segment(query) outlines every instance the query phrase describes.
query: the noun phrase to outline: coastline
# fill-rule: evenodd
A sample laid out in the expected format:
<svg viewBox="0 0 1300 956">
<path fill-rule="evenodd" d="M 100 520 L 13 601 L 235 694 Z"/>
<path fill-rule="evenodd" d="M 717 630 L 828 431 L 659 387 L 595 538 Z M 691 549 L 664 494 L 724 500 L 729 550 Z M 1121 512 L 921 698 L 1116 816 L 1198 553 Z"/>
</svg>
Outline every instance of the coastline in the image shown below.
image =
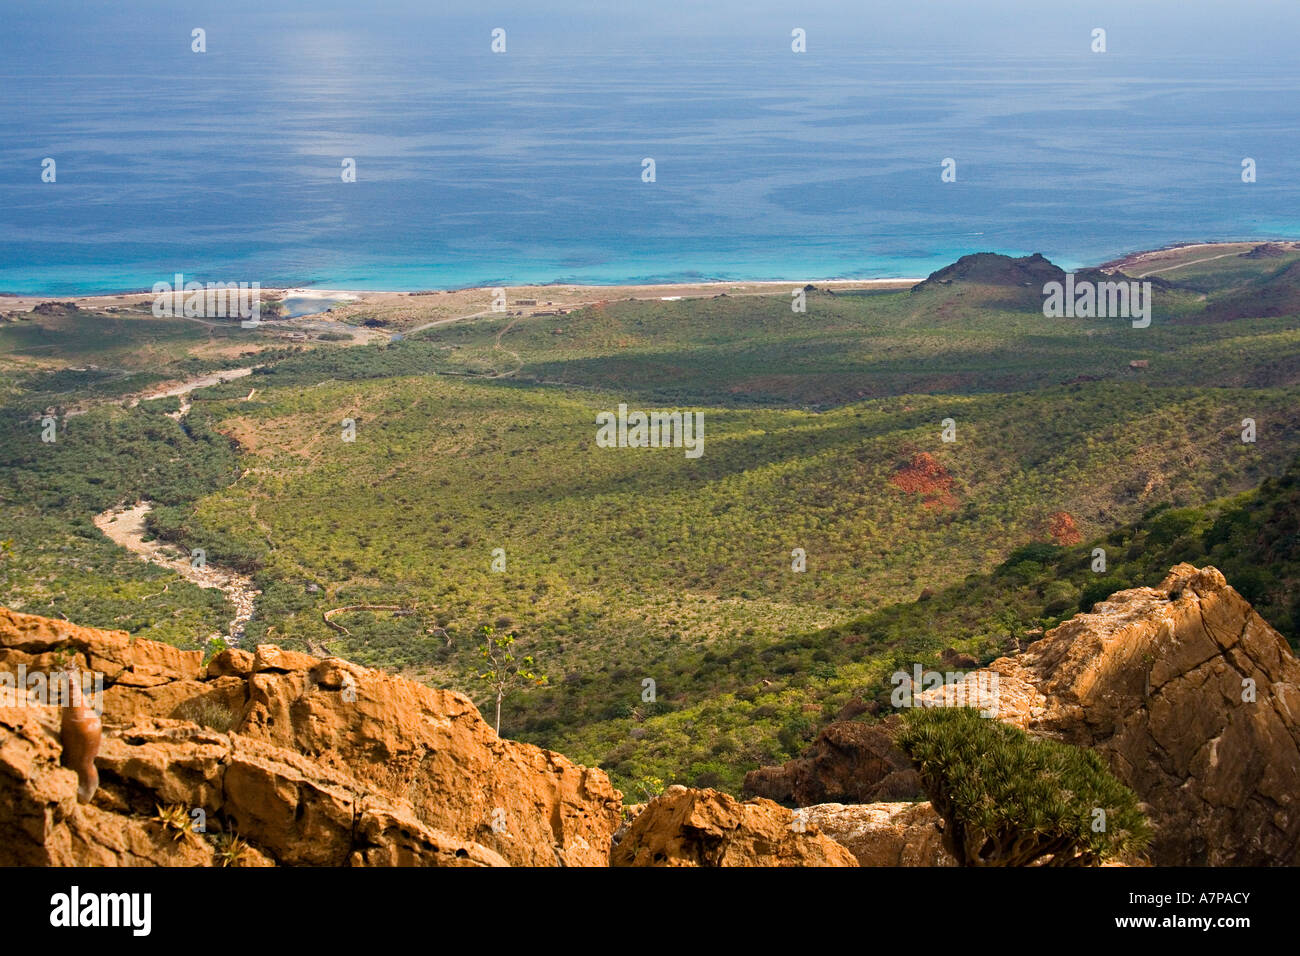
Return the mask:
<svg viewBox="0 0 1300 956">
<path fill-rule="evenodd" d="M 717 295 L 769 294 L 779 288 L 794 288 L 809 284 L 819 288 L 839 290 L 904 290 L 924 280 L 925 276 L 823 280 L 773 279 L 740 281 L 714 280 L 691 282 L 596 284 L 554 283 L 411 290 L 379 290 L 293 286 L 260 286 L 260 291 L 274 301 L 296 298 L 335 300 L 334 308 L 349 311 L 357 306 L 398 305 L 404 300 L 429 300 L 436 297 L 457 308 L 491 298 L 496 288 L 506 290 L 508 308 L 515 304 L 563 308 L 623 298 L 652 299 L 696 298 Z M 1226 241 L 1178 241 L 1158 248 L 1132 251 L 1094 267 L 1110 273 L 1163 264 L 1164 268 L 1151 269 L 1143 275 L 1178 267 L 1189 254 L 1206 253 L 1229 255 L 1267 244 L 1300 251 L 1300 241 L 1281 239 L 1258 239 Z M 135 312 L 140 305 L 153 302 L 151 288 L 89 295 L 0 294 L 0 310 L 28 311 L 43 303 L 71 302 L 89 309 L 119 308 Z"/>
<path fill-rule="evenodd" d="M 1097 268 L 1108 272 L 1119 271 L 1156 262 L 1181 260 L 1187 253 L 1197 253 L 1211 250 L 1229 255 L 1238 250 L 1245 252 L 1263 245 L 1271 245 L 1300 251 L 1300 241 L 1287 239 L 1254 239 L 1250 240 L 1216 241 L 1184 241 L 1172 243 L 1154 249 L 1134 251 L 1101 264 Z"/>
<path fill-rule="evenodd" d="M 385 291 L 304 287 L 261 287 L 260 291 L 274 302 L 296 297 L 338 301 L 335 308 L 344 311 L 367 306 L 399 306 L 404 303 L 427 305 L 431 299 L 458 309 L 471 302 L 489 303 L 496 289 L 504 289 L 510 309 L 522 304 L 543 308 L 570 308 L 585 303 L 631 298 L 668 300 L 726 295 L 769 294 L 780 289 L 792 289 L 811 284 L 819 288 L 842 290 L 889 290 L 910 288 L 925 277 L 883 279 L 835 280 L 808 283 L 802 280 L 714 281 L 686 283 L 603 285 L 557 284 L 481 287 L 408 291 L 396 290 Z M 7 295 L 0 297 L 0 310 L 28 311 L 43 303 L 71 302 L 89 310 L 114 308 L 127 309 L 153 303 L 153 290 L 137 291 L 85 296 Z"/>
</svg>

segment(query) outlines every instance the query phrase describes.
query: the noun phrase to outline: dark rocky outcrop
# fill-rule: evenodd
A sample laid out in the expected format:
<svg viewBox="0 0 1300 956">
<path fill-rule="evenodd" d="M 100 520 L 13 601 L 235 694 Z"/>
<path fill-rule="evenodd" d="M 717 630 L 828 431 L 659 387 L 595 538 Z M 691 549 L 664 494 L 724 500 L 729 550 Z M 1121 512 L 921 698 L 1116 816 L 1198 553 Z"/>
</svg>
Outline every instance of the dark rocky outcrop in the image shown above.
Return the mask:
<svg viewBox="0 0 1300 956">
<path fill-rule="evenodd" d="M 32 308 L 31 312 L 36 315 L 49 316 L 62 316 L 75 315 L 78 311 L 77 303 L 70 301 L 45 301 L 39 303 Z"/>
<path fill-rule="evenodd" d="M 1265 243 L 1255 246 L 1247 252 L 1239 254 L 1239 258 L 1252 260 L 1284 258 L 1288 254 L 1288 250 L 1280 244 L 1274 243 Z"/>
<path fill-rule="evenodd" d="M 963 256 L 954 263 L 936 271 L 912 289 L 913 292 L 960 283 L 1029 288 L 1040 292 L 1043 284 L 1054 281 L 1064 281 L 1065 271 L 1037 252 L 1029 256 L 1017 258 L 995 253 L 978 253 Z"/>
<path fill-rule="evenodd" d="M 824 803 L 868 803 L 915 798 L 921 794 L 919 777 L 906 757 L 892 744 L 895 717 L 877 724 L 847 721 L 833 722 L 818 733 L 806 755 L 778 767 L 767 767 L 748 772 L 743 786 L 746 794 L 804 807 Z"/>
</svg>

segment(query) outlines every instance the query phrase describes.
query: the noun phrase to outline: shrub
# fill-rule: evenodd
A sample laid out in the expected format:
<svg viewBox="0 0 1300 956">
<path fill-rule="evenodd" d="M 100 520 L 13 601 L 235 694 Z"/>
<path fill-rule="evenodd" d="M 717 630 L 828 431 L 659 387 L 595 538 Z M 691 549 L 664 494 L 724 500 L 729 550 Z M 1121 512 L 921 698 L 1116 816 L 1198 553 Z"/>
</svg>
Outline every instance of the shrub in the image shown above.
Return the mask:
<svg viewBox="0 0 1300 956">
<path fill-rule="evenodd" d="M 787 720 L 780 729 L 778 733 L 778 739 L 782 747 L 792 755 L 797 755 L 803 750 L 806 743 L 812 739 L 816 729 L 816 725 L 806 717 L 796 716 Z"/>
<path fill-rule="evenodd" d="M 229 646 L 226 640 L 220 636 L 216 636 L 209 640 L 204 648 L 203 665 L 205 667 L 219 654 L 228 649 Z"/>
<path fill-rule="evenodd" d="M 1058 544 L 1047 542 L 1031 542 L 1012 551 L 997 570 L 1001 571 L 1014 569 L 1015 565 L 1026 562 L 1040 565 L 1050 563 L 1060 555 L 1063 549 Z"/>
<path fill-rule="evenodd" d="M 1037 863 L 1054 866 L 1098 865 L 1103 859 L 1139 851 L 1150 840 L 1150 829 L 1133 792 L 1112 776 L 1096 753 L 1053 741 L 1032 739 L 1025 731 L 982 717 L 970 708 L 925 708 L 909 711 L 895 742 L 917 767 L 923 787 L 943 820 L 943 844 L 963 866 L 1021 866 Z"/>
<path fill-rule="evenodd" d="M 177 719 L 188 720 L 221 733 L 229 732 L 238 721 L 238 715 L 226 704 L 209 696 L 192 698 L 182 703 L 174 712 Z"/>
<path fill-rule="evenodd" d="M 1078 606 L 1080 611 L 1087 613 L 1092 611 L 1095 604 L 1108 598 L 1113 594 L 1132 586 L 1122 578 L 1114 576 L 1107 576 L 1085 586 L 1080 596 Z"/>
</svg>

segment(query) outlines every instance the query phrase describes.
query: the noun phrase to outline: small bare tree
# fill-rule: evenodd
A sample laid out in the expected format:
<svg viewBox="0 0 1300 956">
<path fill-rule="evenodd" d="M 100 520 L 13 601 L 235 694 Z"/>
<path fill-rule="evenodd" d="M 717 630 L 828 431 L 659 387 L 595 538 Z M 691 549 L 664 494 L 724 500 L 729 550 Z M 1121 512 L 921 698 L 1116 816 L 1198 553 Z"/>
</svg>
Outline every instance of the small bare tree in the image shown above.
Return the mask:
<svg viewBox="0 0 1300 956">
<path fill-rule="evenodd" d="M 481 655 L 489 668 L 479 675 L 479 679 L 488 684 L 495 694 L 496 712 L 496 731 L 499 737 L 502 703 L 506 696 L 516 689 L 545 685 L 548 677 L 532 672 L 535 665 L 531 655 L 516 660 L 512 648 L 516 638 L 514 634 L 498 636 L 493 626 L 485 625 L 481 629 L 483 640 Z"/>
</svg>

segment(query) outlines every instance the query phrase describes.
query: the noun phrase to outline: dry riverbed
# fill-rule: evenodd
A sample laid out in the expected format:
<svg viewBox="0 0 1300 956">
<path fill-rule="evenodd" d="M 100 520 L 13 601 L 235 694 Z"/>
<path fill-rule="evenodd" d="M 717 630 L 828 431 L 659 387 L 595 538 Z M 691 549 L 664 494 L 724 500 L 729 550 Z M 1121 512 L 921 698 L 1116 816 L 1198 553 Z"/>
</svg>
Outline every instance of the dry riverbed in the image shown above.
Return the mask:
<svg viewBox="0 0 1300 956">
<path fill-rule="evenodd" d="M 152 507 L 151 502 L 139 502 L 130 506 L 111 509 L 94 517 L 94 524 L 113 542 L 138 555 L 141 559 L 171 571 L 202 588 L 218 588 L 224 592 L 236 612 L 225 634 L 209 634 L 207 638 L 222 637 L 232 645 L 239 644 L 244 635 L 245 627 L 252 617 L 256 600 L 261 593 L 253 584 L 252 579 L 237 572 L 208 563 L 195 568 L 190 556 L 177 547 L 158 540 L 147 540 L 146 518 Z"/>
</svg>

